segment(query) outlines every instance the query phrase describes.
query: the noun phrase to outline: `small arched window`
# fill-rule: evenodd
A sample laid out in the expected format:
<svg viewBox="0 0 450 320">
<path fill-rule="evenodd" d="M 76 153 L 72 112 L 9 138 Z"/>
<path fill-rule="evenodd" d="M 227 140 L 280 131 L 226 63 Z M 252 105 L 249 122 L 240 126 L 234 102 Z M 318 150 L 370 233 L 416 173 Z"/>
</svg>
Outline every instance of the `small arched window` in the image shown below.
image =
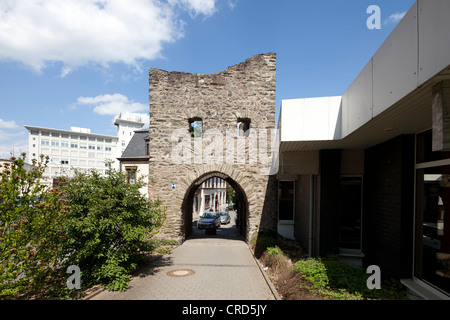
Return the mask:
<svg viewBox="0 0 450 320">
<path fill-rule="evenodd" d="M 243 136 L 248 137 L 250 132 L 250 126 L 251 120 L 247 118 L 238 118 L 237 123 L 238 136 Z"/>
<path fill-rule="evenodd" d="M 189 131 L 191 135 L 191 137 L 201 137 L 202 135 L 203 127 L 203 123 L 201 118 L 191 118 L 193 119 L 189 119 Z"/>
</svg>

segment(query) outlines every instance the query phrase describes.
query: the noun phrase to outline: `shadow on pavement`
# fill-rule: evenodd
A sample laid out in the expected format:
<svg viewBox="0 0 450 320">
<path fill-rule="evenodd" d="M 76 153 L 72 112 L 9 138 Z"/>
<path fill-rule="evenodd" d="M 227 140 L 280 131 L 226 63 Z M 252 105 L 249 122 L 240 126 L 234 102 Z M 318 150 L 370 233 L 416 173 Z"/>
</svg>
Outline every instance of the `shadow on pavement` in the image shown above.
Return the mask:
<svg viewBox="0 0 450 320">
<path fill-rule="evenodd" d="M 241 235 L 235 223 L 231 222 L 216 229 L 216 234 L 207 234 L 205 230 L 197 228 L 197 226 L 193 226 L 191 235 L 185 241 L 194 240 L 205 239 L 207 242 L 209 239 L 214 240 L 226 240 L 245 241 L 245 237 Z M 147 260 L 139 265 L 137 269 L 133 274 L 133 276 L 143 278 L 156 274 L 165 268 L 174 265 L 173 257 L 169 255 L 155 254 L 149 254 Z"/>
<path fill-rule="evenodd" d="M 186 240 L 199 239 L 223 239 L 240 240 L 245 241 L 245 236 L 241 235 L 239 230 L 234 222 L 236 213 L 234 211 L 230 211 L 231 221 L 229 224 L 223 225 L 216 229 L 216 234 L 207 234 L 204 229 L 198 229 L 195 222 L 193 228 L 192 226 L 192 231 L 190 235 Z"/>
</svg>

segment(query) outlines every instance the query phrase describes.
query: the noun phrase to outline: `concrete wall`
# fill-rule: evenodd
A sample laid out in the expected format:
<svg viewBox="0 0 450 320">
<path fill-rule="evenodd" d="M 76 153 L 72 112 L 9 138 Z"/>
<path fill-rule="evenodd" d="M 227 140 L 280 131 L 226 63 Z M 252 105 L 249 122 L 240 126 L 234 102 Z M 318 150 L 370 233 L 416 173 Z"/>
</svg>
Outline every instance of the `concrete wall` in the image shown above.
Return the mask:
<svg viewBox="0 0 450 320">
<path fill-rule="evenodd" d="M 136 178 L 137 180 L 142 178 L 143 180 L 147 185 L 139 189 L 140 192 L 146 197 L 148 197 L 148 189 L 149 177 L 148 179 L 149 166 L 148 161 L 137 161 L 139 160 L 131 161 L 127 161 L 125 160 L 121 162 L 121 170 L 122 172 L 126 172 L 126 168 L 129 167 L 136 167 Z"/>
</svg>

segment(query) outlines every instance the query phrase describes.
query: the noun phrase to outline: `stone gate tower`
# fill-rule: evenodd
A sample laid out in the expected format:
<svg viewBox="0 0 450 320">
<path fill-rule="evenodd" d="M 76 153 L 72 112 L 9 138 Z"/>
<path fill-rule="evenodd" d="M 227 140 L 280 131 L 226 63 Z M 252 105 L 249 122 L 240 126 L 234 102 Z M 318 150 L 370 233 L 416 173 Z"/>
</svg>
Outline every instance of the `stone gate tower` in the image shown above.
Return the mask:
<svg viewBox="0 0 450 320">
<path fill-rule="evenodd" d="M 192 227 L 192 210 L 194 193 L 202 183 L 212 177 L 218 177 L 226 180 L 235 189 L 238 200 L 238 227 L 248 241 L 256 232 L 264 230 L 271 231 L 276 230 L 277 217 L 276 204 L 276 186 L 273 175 L 269 175 L 267 159 L 271 154 L 271 134 L 275 128 L 276 53 L 269 53 L 254 56 L 242 63 L 231 67 L 224 71 L 206 75 L 150 69 L 149 73 L 150 127 L 150 137 L 149 152 L 150 156 L 149 189 L 150 199 L 162 199 L 167 210 L 167 218 L 158 236 L 183 241 L 189 235 Z"/>
</svg>

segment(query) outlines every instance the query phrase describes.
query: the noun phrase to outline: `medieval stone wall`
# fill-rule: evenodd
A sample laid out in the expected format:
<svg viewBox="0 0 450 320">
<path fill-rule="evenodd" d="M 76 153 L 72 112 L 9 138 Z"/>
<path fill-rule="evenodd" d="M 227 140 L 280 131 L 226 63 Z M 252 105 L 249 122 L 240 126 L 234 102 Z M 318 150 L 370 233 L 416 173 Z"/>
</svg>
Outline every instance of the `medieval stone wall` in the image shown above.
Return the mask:
<svg viewBox="0 0 450 320">
<path fill-rule="evenodd" d="M 167 219 L 160 233 L 160 237 L 183 240 L 185 235 L 183 209 L 187 200 L 187 191 L 193 188 L 194 182 L 199 183 L 202 177 L 207 178 L 209 173 L 217 172 L 237 183 L 243 189 L 248 204 L 246 237 L 262 229 L 276 229 L 276 186 L 271 177 L 260 172 L 269 165 L 249 157 L 250 137 L 235 137 L 226 139 L 228 133 L 236 133 L 238 119 L 250 119 L 250 130 L 275 129 L 276 54 L 271 53 L 254 56 L 242 63 L 231 67 L 224 71 L 205 75 L 180 72 L 170 72 L 158 69 L 149 69 L 150 130 L 150 150 L 149 194 L 152 199 L 162 199 L 167 210 Z M 189 134 L 189 122 L 193 119 L 202 119 L 204 136 L 192 139 Z M 213 129 L 223 138 L 219 148 L 209 142 L 218 140 L 208 140 L 205 135 Z M 214 156 L 213 161 L 204 154 L 208 147 Z M 189 152 L 179 146 L 186 146 L 186 140 L 189 145 Z M 225 157 L 229 151 L 233 149 L 233 157 Z M 182 158 L 174 161 L 174 154 L 179 154 Z M 223 158 L 217 152 L 223 147 Z M 179 136 L 180 130 L 185 132 L 186 136 Z M 270 135 L 267 135 L 268 147 L 270 147 Z M 203 151 L 197 152 L 199 145 Z M 185 151 L 174 152 L 178 148 Z M 242 150 L 246 156 L 244 162 Z"/>
</svg>

